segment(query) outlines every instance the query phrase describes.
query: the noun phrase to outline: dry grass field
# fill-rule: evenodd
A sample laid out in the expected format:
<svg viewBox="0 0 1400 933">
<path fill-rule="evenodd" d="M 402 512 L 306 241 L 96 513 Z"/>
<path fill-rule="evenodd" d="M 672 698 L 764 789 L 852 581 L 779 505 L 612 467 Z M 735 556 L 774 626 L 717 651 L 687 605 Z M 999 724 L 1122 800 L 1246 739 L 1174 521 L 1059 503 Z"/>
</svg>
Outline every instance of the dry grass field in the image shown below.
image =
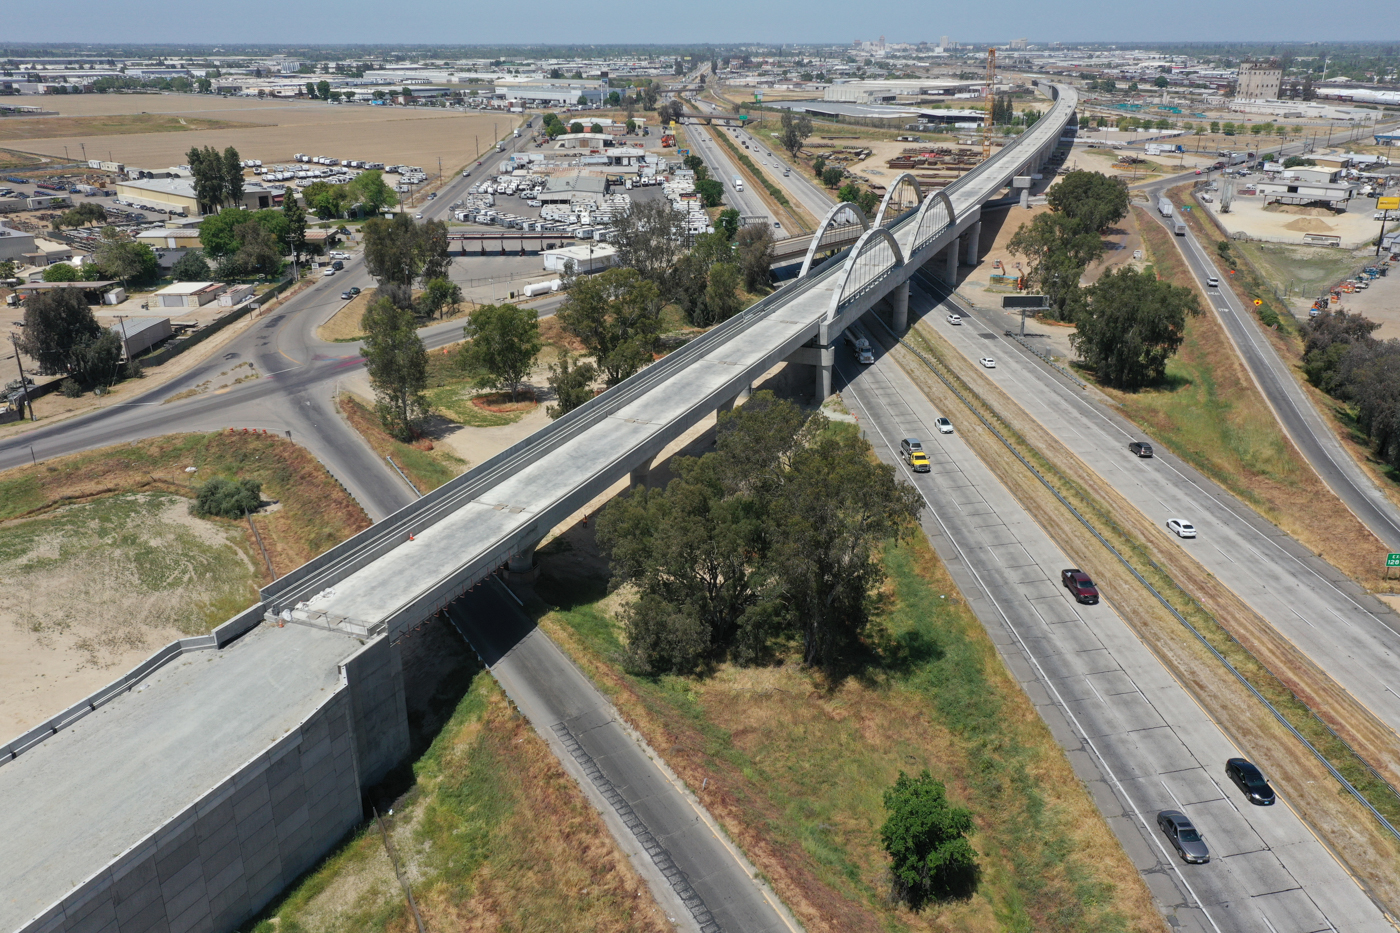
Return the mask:
<svg viewBox="0 0 1400 933">
<path fill-rule="evenodd" d="M 519 116 L 504 114 L 466 114 L 430 109 L 333 104 L 309 101 L 279 101 L 178 94 L 94 94 L 55 97 L 45 102 L 60 113 L 60 117 L 8 119 L 0 128 L 7 148 L 26 153 L 63 157 L 65 145 L 76 154 L 84 143 L 89 157 L 99 157 L 147 168 L 182 164 L 190 146 L 236 147 L 243 158 L 286 164 L 297 152 L 420 166 L 434 172 L 440 157 L 445 170 L 456 170 L 492 147 L 498 135 L 506 133 L 519 122 Z M 73 126 L 65 135 L 55 136 L 46 128 L 48 124 Z M 36 127 L 28 138 L 11 134 L 25 124 Z M 142 118 L 149 118 L 150 130 L 139 130 Z M 204 128 L 182 128 L 179 119 Z"/>
<path fill-rule="evenodd" d="M 117 114 L 102 116 L 49 117 L 10 118 L 0 122 L 0 140 L 31 139 L 79 136 L 99 136 L 156 133 L 238 128 L 248 125 L 235 122 L 169 115 L 144 113 L 146 114 Z"/>
</svg>

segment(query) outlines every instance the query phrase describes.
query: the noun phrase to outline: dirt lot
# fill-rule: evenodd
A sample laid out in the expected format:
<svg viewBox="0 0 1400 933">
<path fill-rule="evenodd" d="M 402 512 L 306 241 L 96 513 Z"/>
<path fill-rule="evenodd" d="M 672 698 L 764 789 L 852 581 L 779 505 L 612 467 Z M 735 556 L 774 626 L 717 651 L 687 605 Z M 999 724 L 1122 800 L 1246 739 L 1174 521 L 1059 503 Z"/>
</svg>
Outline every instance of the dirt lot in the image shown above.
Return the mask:
<svg viewBox="0 0 1400 933">
<path fill-rule="evenodd" d="M 91 95 L 53 97 L 60 118 L 20 118 L 34 124 L 47 119 L 88 118 L 107 120 L 128 115 L 161 114 L 177 119 L 233 123 L 225 128 L 143 132 L 124 127 L 119 133 L 52 135 L 45 133 L 23 138 L 6 136 L 6 147 L 21 152 L 63 157 L 65 144 L 75 156 L 84 143 L 89 157 L 109 158 L 129 165 L 151 168 L 182 164 L 190 146 L 236 147 L 243 158 L 271 163 L 287 163 L 298 152 L 421 166 L 432 171 L 441 157 L 445 170 L 454 170 L 492 146 L 496 137 L 516 125 L 519 117 L 505 114 L 465 114 L 433 109 L 332 104 L 306 101 L 278 101 L 179 94 Z"/>
</svg>

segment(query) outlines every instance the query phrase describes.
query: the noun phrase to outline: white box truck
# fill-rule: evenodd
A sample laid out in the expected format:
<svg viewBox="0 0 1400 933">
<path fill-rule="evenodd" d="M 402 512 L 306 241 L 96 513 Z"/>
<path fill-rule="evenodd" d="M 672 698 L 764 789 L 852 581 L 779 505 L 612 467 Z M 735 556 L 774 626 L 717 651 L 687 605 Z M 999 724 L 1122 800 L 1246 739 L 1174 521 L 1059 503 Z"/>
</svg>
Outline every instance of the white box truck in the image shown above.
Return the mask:
<svg viewBox="0 0 1400 933">
<path fill-rule="evenodd" d="M 1158 209 L 1161 216 L 1165 218 L 1171 218 L 1173 215 L 1173 206 L 1171 201 L 1166 196 L 1161 196 L 1158 202 Z"/>
</svg>

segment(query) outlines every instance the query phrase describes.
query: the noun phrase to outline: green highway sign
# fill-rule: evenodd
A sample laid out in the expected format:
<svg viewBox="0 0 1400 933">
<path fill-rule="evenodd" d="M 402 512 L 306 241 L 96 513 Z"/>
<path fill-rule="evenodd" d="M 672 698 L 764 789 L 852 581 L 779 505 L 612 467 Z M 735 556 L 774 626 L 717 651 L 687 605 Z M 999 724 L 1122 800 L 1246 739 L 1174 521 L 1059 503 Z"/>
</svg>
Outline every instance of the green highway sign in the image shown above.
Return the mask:
<svg viewBox="0 0 1400 933">
<path fill-rule="evenodd" d="M 1391 553 L 1387 555 L 1386 566 L 1389 568 L 1400 567 L 1400 553 Z"/>
</svg>

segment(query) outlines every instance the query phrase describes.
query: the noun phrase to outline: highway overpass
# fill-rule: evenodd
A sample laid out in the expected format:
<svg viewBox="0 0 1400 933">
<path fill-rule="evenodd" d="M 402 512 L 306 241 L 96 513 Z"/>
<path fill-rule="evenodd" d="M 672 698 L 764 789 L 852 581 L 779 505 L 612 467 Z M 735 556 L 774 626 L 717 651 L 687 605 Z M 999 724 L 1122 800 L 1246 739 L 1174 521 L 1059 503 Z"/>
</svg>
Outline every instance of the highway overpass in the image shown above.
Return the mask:
<svg viewBox="0 0 1400 933">
<path fill-rule="evenodd" d="M 909 175 L 895 181 L 873 219 L 835 207 L 814 236 L 799 279 L 608 392 L 264 589 L 262 602 L 208 636 L 178 642 L 117 682 L 0 749 L 0 799 L 27 802 L 0 812 L 0 931 L 233 929 L 309 866 L 359 817 L 358 794 L 407 749 L 402 670 L 394 641 L 503 566 L 528 571 L 535 546 L 552 527 L 621 478 L 640 475 L 667 444 L 713 411 L 733 405 L 757 377 L 782 360 L 810 364 L 818 394 L 829 394 L 835 341 L 850 323 L 882 300 L 892 300 L 897 320 L 906 314 L 910 277 L 924 265 L 953 271 L 968 244 L 976 244 L 982 204 L 1049 157 L 1077 103 L 1073 89 L 1047 85 L 1055 104 L 1034 127 L 957 183 L 926 197 Z M 701 849 L 713 832 L 666 855 L 694 886 L 675 890 L 699 928 L 766 930 L 789 926 L 737 859 Z M 528 682 L 551 687 L 524 700 L 538 726 L 574 728 L 581 748 L 601 732 L 556 675 Z M 510 650 L 505 662 L 568 673 L 566 660 L 549 661 L 549 640 L 532 636 Z M 624 820 L 668 879 L 673 877 L 647 841 L 656 830 L 641 805 Z M 846 227 L 861 230 L 850 249 L 820 264 L 816 257 Z M 620 760 L 630 753 L 616 745 L 607 752 Z"/>
<path fill-rule="evenodd" d="M 960 260 L 977 247 L 982 203 L 997 197 L 1013 178 L 1038 168 L 1051 155 L 1078 99 L 1071 88 L 1052 84 L 1045 89 L 1057 99 L 1047 114 L 1016 141 L 948 187 L 924 197 L 912 175 L 902 175 L 891 184 L 875 216 L 868 221 L 850 205 L 835 205 L 815 232 L 797 280 L 606 393 L 262 590 L 268 617 L 314 624 L 361 635 L 386 632 L 394 639 L 504 565 L 522 573 L 532 566 L 534 546 L 555 526 L 620 479 L 644 470 L 665 446 L 703 418 L 741 398 L 758 376 L 782 361 L 812 364 L 817 395 L 830 395 L 834 343 L 845 328 L 881 301 L 891 300 L 896 323 L 906 319 L 910 277 L 929 262 L 951 278 Z M 852 246 L 819 266 L 815 262 L 829 228 L 842 223 L 863 228 Z"/>
</svg>

